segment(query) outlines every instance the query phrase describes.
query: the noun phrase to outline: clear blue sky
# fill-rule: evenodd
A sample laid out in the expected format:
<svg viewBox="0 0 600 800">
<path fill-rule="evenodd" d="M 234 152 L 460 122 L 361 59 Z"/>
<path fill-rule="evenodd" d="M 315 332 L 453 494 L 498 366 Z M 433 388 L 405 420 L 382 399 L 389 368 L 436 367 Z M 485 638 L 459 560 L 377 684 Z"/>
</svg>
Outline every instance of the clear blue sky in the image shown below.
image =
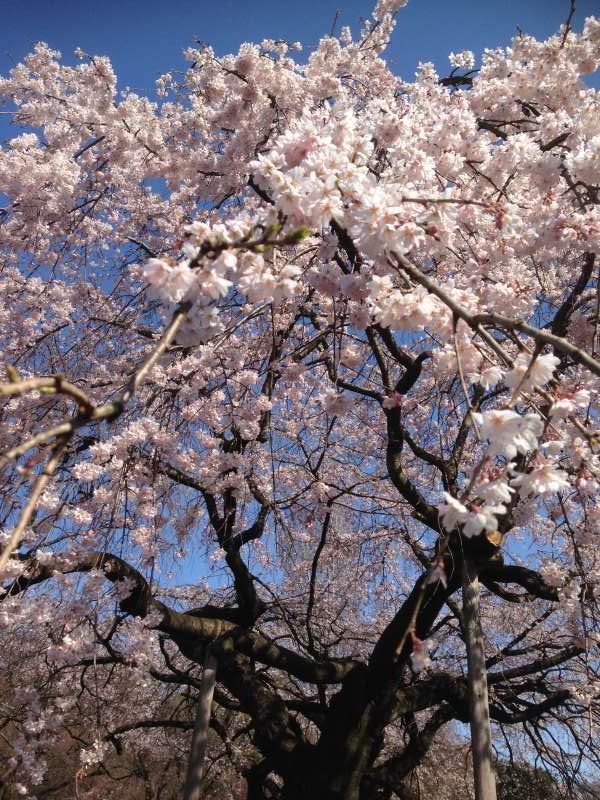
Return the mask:
<svg viewBox="0 0 600 800">
<path fill-rule="evenodd" d="M 240 0 L 170 0 L 39 0 L 0 0 L 0 74 L 4 74 L 40 40 L 61 51 L 66 60 L 73 61 L 72 51 L 78 46 L 90 53 L 108 55 L 115 66 L 121 88 L 127 86 L 141 92 L 152 87 L 158 74 L 184 66 L 180 52 L 196 38 L 212 43 L 218 53 L 233 52 L 242 41 L 255 41 L 264 38 L 283 38 L 309 45 L 330 31 L 336 8 L 340 9 L 338 26 L 348 24 L 357 32 L 360 18 L 370 15 L 373 3 L 368 0 L 305 0 L 292 4 L 265 0 L 246 2 Z M 568 14 L 569 0 L 410 0 L 408 6 L 400 11 L 392 45 L 387 56 L 395 72 L 410 80 L 419 60 L 434 60 L 444 74 L 448 68 L 447 55 L 451 50 L 472 49 L 476 54 L 484 48 L 507 44 L 518 26 L 527 33 L 544 37 L 555 31 Z M 580 28 L 584 17 L 600 13 L 600 0 L 577 0 L 576 27 Z"/>
</svg>

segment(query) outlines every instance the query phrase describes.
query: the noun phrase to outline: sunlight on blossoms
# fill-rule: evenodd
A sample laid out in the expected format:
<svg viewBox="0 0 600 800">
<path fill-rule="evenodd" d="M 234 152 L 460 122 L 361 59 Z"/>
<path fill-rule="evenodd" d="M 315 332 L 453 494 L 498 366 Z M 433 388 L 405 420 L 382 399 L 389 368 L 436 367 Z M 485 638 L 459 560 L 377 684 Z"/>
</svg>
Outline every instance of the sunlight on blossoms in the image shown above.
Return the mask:
<svg viewBox="0 0 600 800">
<path fill-rule="evenodd" d="M 0 789 L 2 797 L 138 800 L 149 798 L 369 800 L 397 797 L 588 800 L 598 795 L 600 754 L 600 288 L 600 21 L 565 0 L 564 7 L 447 6 L 436 0 L 375 0 L 358 21 L 342 9 L 305 43 L 277 37 L 281 19 L 268 19 L 268 35 L 225 52 L 245 9 L 216 47 L 186 33 L 181 64 L 165 25 L 159 50 L 144 39 L 159 6 L 147 2 L 126 56 L 148 75 L 127 87 L 127 58 L 118 77 L 107 56 L 93 54 L 93 26 L 72 56 L 41 42 L 9 64 L 0 80 L 1 119 L 11 126 L 0 144 Z M 147 57 L 168 59 L 152 89 Z M 123 3 L 114 36 L 131 30 Z M 7 9 L 7 34 L 26 17 Z M 79 17 L 65 15 L 61 42 Z M 302 8 L 307 27 L 323 16 Z M 434 19 L 445 43 L 436 51 Z M 297 9 L 281 8 L 289 27 Z M 474 35 L 483 12 L 491 24 Z M 53 7 L 44 34 L 53 39 Z M 556 31 L 538 40 L 536 27 Z"/>
</svg>

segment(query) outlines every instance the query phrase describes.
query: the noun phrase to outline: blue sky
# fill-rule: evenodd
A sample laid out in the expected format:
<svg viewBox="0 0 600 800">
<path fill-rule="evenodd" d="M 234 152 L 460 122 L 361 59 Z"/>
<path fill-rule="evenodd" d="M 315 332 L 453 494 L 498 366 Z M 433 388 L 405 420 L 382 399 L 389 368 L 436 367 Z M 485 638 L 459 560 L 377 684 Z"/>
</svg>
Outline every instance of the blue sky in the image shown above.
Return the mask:
<svg viewBox="0 0 600 800">
<path fill-rule="evenodd" d="M 0 0 L 2 31 L 0 38 L 0 74 L 4 74 L 41 39 L 62 52 L 65 60 L 74 61 L 73 50 L 79 46 L 91 54 L 109 55 L 115 67 L 121 88 L 129 87 L 140 92 L 152 89 L 155 78 L 161 73 L 184 66 L 180 51 L 198 38 L 211 43 L 219 54 L 235 50 L 240 42 L 272 38 L 299 40 L 308 47 L 330 30 L 336 9 L 340 9 L 338 26 L 348 24 L 357 32 L 360 18 L 369 16 L 373 4 L 368 0 L 308 0 L 292 4 L 266 0 L 247 2 L 240 0 L 173 0 L 169 3 L 159 0 L 94 0 Z M 406 79 L 411 79 L 419 60 L 436 62 L 443 74 L 448 69 L 447 53 L 466 48 L 479 52 L 484 48 L 508 44 L 517 27 L 541 38 L 555 31 L 568 14 L 569 0 L 453 0 L 411 0 L 398 16 L 398 25 L 387 57 L 394 71 Z M 578 0 L 575 26 L 580 28 L 584 18 L 600 11 L 600 0 Z"/>
</svg>

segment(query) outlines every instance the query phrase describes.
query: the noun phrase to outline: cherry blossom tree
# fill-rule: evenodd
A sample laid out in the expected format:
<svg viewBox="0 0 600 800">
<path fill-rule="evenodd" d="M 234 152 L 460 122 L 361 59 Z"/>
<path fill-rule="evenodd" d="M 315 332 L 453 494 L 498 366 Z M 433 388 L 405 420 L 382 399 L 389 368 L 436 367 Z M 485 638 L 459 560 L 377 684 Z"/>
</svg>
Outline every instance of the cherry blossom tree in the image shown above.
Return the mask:
<svg viewBox="0 0 600 800">
<path fill-rule="evenodd" d="M 0 82 L 0 94 L 17 130 L 0 152 L 1 570 L 1 782 L 7 797 L 179 798 L 201 697 L 210 720 L 205 757 L 189 791 L 257 800 L 415 798 L 423 771 L 438 778 L 440 800 L 446 797 L 444 736 L 458 736 L 470 718 L 466 641 L 478 649 L 494 743 L 502 759 L 521 753 L 571 788 L 598 775 L 600 526 L 598 433 L 600 98 L 582 79 L 600 64 L 600 22 L 590 17 L 576 33 L 571 18 L 546 42 L 520 33 L 507 49 L 451 53 L 449 73 L 424 62 L 412 83 L 393 75 L 383 58 L 401 0 L 380 0 L 357 39 L 349 29 L 322 39 L 306 57 L 298 43 L 267 40 L 221 58 L 208 45 L 188 50 L 186 71 L 160 77 L 155 98 L 119 91 L 109 59 L 77 51 L 74 67 L 43 42 Z M 475 639 L 469 640 L 459 589 L 474 602 Z M 212 705 L 202 673 L 205 662 L 216 670 Z"/>
</svg>

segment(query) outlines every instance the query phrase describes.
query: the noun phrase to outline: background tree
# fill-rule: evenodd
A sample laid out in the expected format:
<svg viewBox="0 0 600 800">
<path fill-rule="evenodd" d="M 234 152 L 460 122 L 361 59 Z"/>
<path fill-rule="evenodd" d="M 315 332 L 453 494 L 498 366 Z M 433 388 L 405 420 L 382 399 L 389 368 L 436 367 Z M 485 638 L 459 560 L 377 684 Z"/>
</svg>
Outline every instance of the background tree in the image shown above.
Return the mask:
<svg viewBox="0 0 600 800">
<path fill-rule="evenodd" d="M 558 790 L 549 773 L 532 768 L 527 765 L 511 764 L 501 764 L 497 766 L 498 786 L 498 796 L 500 800 L 513 800 L 526 797 L 535 800 L 560 800 L 562 793 Z"/>
<path fill-rule="evenodd" d="M 205 782 L 213 793 L 243 786 L 249 798 L 411 798 L 428 752 L 455 722 L 469 721 L 465 649 L 458 593 L 467 561 L 480 580 L 491 715 L 498 747 L 534 751 L 537 763 L 569 783 L 589 782 L 598 766 L 598 474 L 597 390 L 600 125 L 598 94 L 581 81 L 600 61 L 600 22 L 588 18 L 580 34 L 567 25 L 543 43 L 521 33 L 507 50 L 486 51 L 478 69 L 472 52 L 452 53 L 449 76 L 423 63 L 413 84 L 393 76 L 382 58 L 400 2 L 381 0 L 356 41 L 348 30 L 322 39 L 303 64 L 292 58 L 296 44 L 267 40 L 220 59 L 208 46 L 188 51 L 189 67 L 182 75 L 161 77 L 156 99 L 118 92 L 109 60 L 79 52 L 80 64 L 69 67 L 44 43 L 0 81 L 0 94 L 20 131 L 0 152 L 1 227 L 0 349 L 7 380 L 1 385 L 2 591 L 0 610 L 4 787 L 20 796 L 173 797 L 183 780 L 207 645 L 218 663 Z M 56 762 L 69 765 L 68 789 L 48 779 Z M 447 766 L 441 757 L 433 764 L 442 778 Z"/>
</svg>

